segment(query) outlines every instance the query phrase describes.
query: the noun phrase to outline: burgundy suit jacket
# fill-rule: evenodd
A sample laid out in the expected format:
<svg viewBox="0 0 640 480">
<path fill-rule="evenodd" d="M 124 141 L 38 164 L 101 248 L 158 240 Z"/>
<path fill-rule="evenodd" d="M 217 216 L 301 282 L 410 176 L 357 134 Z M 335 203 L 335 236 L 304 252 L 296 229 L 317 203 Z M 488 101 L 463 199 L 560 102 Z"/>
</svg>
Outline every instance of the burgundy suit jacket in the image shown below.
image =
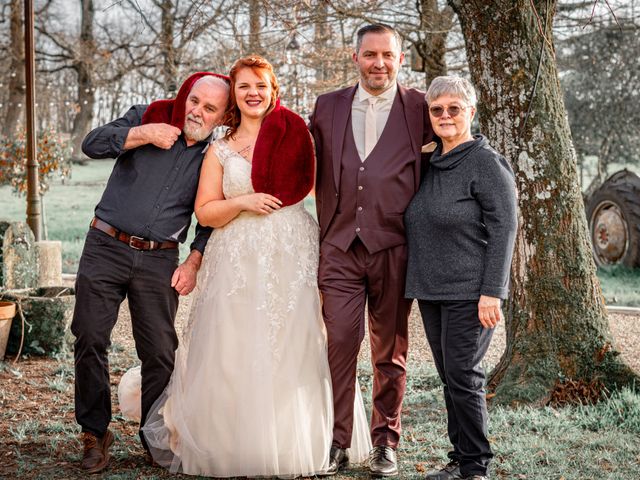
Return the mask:
<svg viewBox="0 0 640 480">
<path fill-rule="evenodd" d="M 320 240 L 324 237 L 337 209 L 343 147 L 346 129 L 351 127 L 349 121 L 353 99 L 357 89 L 356 85 L 319 96 L 310 119 L 309 129 L 314 137 L 317 161 L 316 188 L 316 206 L 320 230 Z M 398 91 L 403 107 L 406 122 L 411 140 L 411 148 L 415 157 L 415 177 L 414 194 L 418 190 L 423 169 L 428 165 L 428 155 L 421 154 L 421 147 L 435 139 L 431 126 L 424 92 L 419 90 L 398 85 Z M 384 196 L 384 191 L 378 193 Z"/>
</svg>

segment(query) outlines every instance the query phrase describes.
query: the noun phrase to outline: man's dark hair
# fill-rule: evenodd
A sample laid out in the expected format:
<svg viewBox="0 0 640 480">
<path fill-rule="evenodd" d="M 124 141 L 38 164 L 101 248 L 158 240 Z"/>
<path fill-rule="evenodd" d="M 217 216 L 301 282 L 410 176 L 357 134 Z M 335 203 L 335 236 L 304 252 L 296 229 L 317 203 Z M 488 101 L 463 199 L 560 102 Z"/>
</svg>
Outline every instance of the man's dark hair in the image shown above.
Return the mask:
<svg viewBox="0 0 640 480">
<path fill-rule="evenodd" d="M 376 24 L 370 24 L 363 27 L 358 30 L 357 34 L 356 53 L 358 53 L 360 49 L 362 42 L 364 36 L 369 33 L 382 34 L 387 33 L 391 33 L 395 38 L 398 46 L 401 51 L 402 49 L 402 39 L 400 35 L 394 28 L 389 25 L 381 23 Z"/>
</svg>

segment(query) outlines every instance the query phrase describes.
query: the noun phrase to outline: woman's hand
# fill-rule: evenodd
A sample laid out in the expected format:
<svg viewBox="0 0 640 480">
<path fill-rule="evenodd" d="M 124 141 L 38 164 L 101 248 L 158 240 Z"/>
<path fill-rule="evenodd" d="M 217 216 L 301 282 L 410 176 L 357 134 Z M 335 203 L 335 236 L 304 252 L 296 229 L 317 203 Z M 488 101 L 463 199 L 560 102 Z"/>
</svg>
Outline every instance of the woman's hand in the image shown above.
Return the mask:
<svg viewBox="0 0 640 480">
<path fill-rule="evenodd" d="M 486 328 L 494 328 L 503 317 L 501 309 L 501 301 L 499 298 L 481 295 L 478 304 L 478 314 L 481 324 Z"/>
<path fill-rule="evenodd" d="M 282 202 L 274 196 L 264 193 L 247 194 L 243 199 L 243 210 L 252 212 L 263 215 L 269 214 L 281 208 Z"/>
</svg>

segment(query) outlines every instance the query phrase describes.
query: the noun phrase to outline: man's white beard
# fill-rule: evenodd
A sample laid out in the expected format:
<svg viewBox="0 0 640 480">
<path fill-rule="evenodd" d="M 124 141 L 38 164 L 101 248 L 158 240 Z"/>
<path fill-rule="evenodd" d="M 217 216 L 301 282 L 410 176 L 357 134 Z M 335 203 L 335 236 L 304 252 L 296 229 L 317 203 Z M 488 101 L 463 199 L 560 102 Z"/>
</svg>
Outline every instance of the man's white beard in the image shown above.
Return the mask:
<svg viewBox="0 0 640 480">
<path fill-rule="evenodd" d="M 197 121 L 197 119 L 191 115 L 187 115 L 185 119 L 185 124 L 183 128 L 184 133 L 187 138 L 196 142 L 202 141 L 208 138 L 211 134 L 213 130 L 208 130 L 204 125 L 196 127 L 193 127 L 187 120 L 191 118 L 192 119 Z"/>
</svg>

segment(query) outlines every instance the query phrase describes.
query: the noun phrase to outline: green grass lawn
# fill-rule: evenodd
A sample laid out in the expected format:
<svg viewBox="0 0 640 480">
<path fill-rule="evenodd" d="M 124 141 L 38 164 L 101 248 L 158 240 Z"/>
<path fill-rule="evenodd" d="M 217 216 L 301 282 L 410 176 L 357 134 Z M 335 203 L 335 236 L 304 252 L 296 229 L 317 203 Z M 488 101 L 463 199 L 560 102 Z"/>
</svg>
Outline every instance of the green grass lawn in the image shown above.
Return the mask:
<svg viewBox="0 0 640 480">
<path fill-rule="evenodd" d="M 635 269 L 631 269 L 620 266 L 600 268 L 598 273 L 606 303 L 610 305 L 617 305 L 635 307 L 640 307 L 640 268 Z"/>
<path fill-rule="evenodd" d="M 84 165 L 73 165 L 71 178 L 66 180 L 64 184 L 59 180 L 53 181 L 50 190 L 45 196 L 45 208 L 48 236 L 49 240 L 58 240 L 62 241 L 63 259 L 63 271 L 67 273 L 75 273 L 89 222 L 93 215 L 93 209 L 99 200 L 113 166 L 114 160 L 93 160 Z M 608 305 L 640 306 L 640 269 L 609 268 L 599 270 L 598 274 L 606 301 Z M 7 185 L 0 188 L 0 219 L 7 219 L 13 221 L 26 219 L 26 198 L 16 196 Z M 181 246 L 181 257 L 184 259 L 188 253 L 188 246 L 195 232 L 195 219 L 194 217 L 186 243 Z M 314 212 L 313 199 L 307 197 L 306 206 L 310 211 Z"/>
</svg>

